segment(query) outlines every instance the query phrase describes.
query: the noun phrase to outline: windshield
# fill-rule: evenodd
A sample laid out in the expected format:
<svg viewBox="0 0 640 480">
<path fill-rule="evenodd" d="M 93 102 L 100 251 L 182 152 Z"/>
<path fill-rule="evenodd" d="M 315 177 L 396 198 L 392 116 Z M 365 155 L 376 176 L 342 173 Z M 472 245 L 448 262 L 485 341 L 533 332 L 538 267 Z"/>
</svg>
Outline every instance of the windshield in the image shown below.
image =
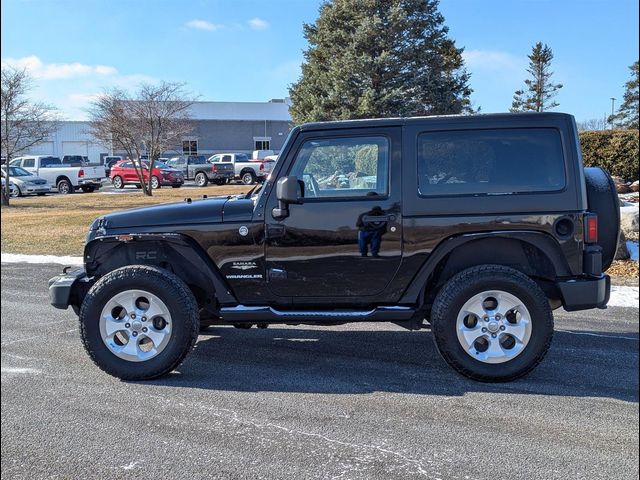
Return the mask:
<svg viewBox="0 0 640 480">
<path fill-rule="evenodd" d="M 25 176 L 30 176 L 31 174 L 27 171 L 20 167 L 14 166 L 10 166 L 9 168 L 9 172 L 10 176 L 16 177 Z"/>
</svg>

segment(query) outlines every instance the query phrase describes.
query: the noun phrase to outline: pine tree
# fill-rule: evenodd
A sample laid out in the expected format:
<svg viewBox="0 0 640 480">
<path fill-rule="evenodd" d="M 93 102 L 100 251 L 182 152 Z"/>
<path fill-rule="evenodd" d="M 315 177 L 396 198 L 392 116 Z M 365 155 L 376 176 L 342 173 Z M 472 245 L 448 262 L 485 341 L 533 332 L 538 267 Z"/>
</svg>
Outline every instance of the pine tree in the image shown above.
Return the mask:
<svg viewBox="0 0 640 480">
<path fill-rule="evenodd" d="M 550 70 L 553 57 L 552 49 L 539 41 L 532 49 L 529 59 L 529 66 L 527 70 L 531 75 L 532 78 L 525 80 L 525 88 L 515 91 L 510 112 L 529 111 L 542 112 L 556 107 L 560 104 L 553 99 L 564 85 L 552 83 L 551 78 L 554 73 Z"/>
<path fill-rule="evenodd" d="M 639 123 L 640 96 L 639 91 L 639 69 L 638 60 L 628 68 L 631 70 L 631 79 L 625 85 L 626 89 L 623 98 L 623 102 L 618 109 L 618 112 L 608 118 L 609 123 L 613 123 L 616 127 L 626 129 L 639 129 Z"/>
<path fill-rule="evenodd" d="M 327 120 L 462 113 L 470 110 L 468 75 L 464 68 L 462 52 L 448 36 L 448 29 L 444 24 L 444 17 L 438 12 L 438 0 L 327 0 L 320 8 L 319 16 L 315 24 L 304 24 L 304 34 L 310 46 L 305 52 L 301 78 L 289 88 L 292 101 L 291 114 L 296 123 Z"/>
</svg>

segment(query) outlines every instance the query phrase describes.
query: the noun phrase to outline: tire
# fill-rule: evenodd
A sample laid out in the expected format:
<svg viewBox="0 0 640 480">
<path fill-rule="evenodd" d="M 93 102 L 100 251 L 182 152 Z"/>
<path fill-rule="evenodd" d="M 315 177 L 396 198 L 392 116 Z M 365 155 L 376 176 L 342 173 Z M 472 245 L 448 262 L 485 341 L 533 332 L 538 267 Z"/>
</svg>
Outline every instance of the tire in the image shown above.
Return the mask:
<svg viewBox="0 0 640 480">
<path fill-rule="evenodd" d="M 91 186 L 83 186 L 81 188 L 84 193 L 93 193 L 95 190 L 95 188 Z"/>
<path fill-rule="evenodd" d="M 103 371 L 122 380 L 147 380 L 159 377 L 175 369 L 183 360 L 195 343 L 198 335 L 199 325 L 198 307 L 192 292 L 181 279 L 171 272 L 152 266 L 133 265 L 120 268 L 109 273 L 99 279 L 89 291 L 82 304 L 79 315 L 81 339 L 86 350 L 93 362 Z M 140 332 L 136 337 L 135 351 L 140 352 L 141 358 L 131 356 L 137 360 L 130 360 L 120 357 L 125 353 L 117 350 L 129 346 L 129 341 L 124 346 L 116 345 L 115 336 L 108 347 L 101 319 L 106 308 L 123 292 L 133 293 L 132 299 L 137 295 L 148 295 L 152 299 L 150 305 L 168 311 L 145 321 L 144 309 L 139 310 L 137 304 L 123 315 L 122 320 L 116 319 L 119 324 L 130 325 L 129 329 L 123 328 L 122 332 L 132 332 L 128 339 L 133 339 L 134 331 Z M 143 342 L 151 338 L 142 333 L 155 328 L 156 320 L 162 320 L 161 315 L 168 317 L 163 328 L 170 333 L 162 335 L 163 343 L 152 345 L 160 351 L 142 352 Z M 139 312 L 136 317 L 132 316 L 133 311 Z M 145 330 L 144 324 L 150 328 Z"/>
<path fill-rule="evenodd" d="M 11 198 L 15 198 L 22 197 L 23 195 L 20 189 L 17 185 L 14 184 L 15 186 L 11 194 L 10 195 Z"/>
<path fill-rule="evenodd" d="M 256 182 L 256 178 L 254 173 L 250 171 L 249 171 L 242 173 L 241 180 L 244 185 L 251 185 L 255 183 Z"/>
<path fill-rule="evenodd" d="M 124 187 L 124 183 L 121 177 L 119 176 L 115 176 L 112 180 L 113 187 L 117 189 L 123 189 Z"/>
<path fill-rule="evenodd" d="M 620 234 L 620 204 L 614 181 L 606 170 L 599 167 L 584 168 L 588 206 L 588 211 L 598 214 L 598 244 L 602 249 L 602 262 L 603 272 L 609 268 L 614 260 Z"/>
<path fill-rule="evenodd" d="M 506 382 L 522 377 L 535 368 L 543 359 L 550 345 L 553 334 L 553 315 L 546 296 L 537 284 L 524 274 L 511 268 L 497 265 L 482 265 L 462 271 L 447 282 L 438 293 L 435 299 L 431 315 L 431 323 L 434 341 L 440 354 L 449 365 L 464 376 L 480 382 Z M 472 306 L 477 298 L 484 299 L 482 316 L 487 313 L 488 322 L 474 315 L 465 316 L 462 312 L 477 311 Z M 512 298 L 519 302 L 519 307 L 508 310 Z M 495 299 L 498 308 L 484 310 Z M 477 343 L 467 341 L 477 335 Z M 514 341 L 519 336 L 523 342 Z"/>
<path fill-rule="evenodd" d="M 74 192 L 74 188 L 71 184 L 69 180 L 65 179 L 61 179 L 57 184 L 57 187 L 58 193 L 63 194 L 71 194 Z"/>
<path fill-rule="evenodd" d="M 161 188 L 160 182 L 157 176 L 152 176 L 151 179 L 151 188 L 153 189 L 157 189 Z"/>
<path fill-rule="evenodd" d="M 208 178 L 206 174 L 202 172 L 198 172 L 200 173 L 197 173 L 194 179 L 195 180 L 195 184 L 199 187 L 206 187 L 208 183 Z"/>
</svg>

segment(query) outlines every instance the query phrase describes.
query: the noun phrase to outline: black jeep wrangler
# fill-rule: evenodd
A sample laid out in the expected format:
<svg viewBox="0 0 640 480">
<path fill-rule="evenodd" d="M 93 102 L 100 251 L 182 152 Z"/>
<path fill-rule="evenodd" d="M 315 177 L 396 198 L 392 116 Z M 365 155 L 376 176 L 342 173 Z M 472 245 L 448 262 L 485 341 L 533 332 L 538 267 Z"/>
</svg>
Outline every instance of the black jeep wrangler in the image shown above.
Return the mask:
<svg viewBox="0 0 640 480">
<path fill-rule="evenodd" d="M 95 219 L 87 236 L 83 269 L 50 280 L 50 301 L 57 309 L 71 306 L 79 316 L 81 336 L 88 354 L 101 369 L 124 380 L 154 379 L 176 368 L 193 346 L 203 325 L 230 324 L 239 327 L 277 323 L 331 325 L 353 322 L 393 322 L 413 330 L 430 327 L 439 353 L 457 371 L 478 381 L 508 381 L 528 373 L 543 359 L 553 335 L 553 309 L 577 310 L 606 307 L 611 284 L 604 273 L 613 260 L 619 234 L 619 205 L 613 182 L 604 170 L 583 168 L 574 117 L 566 114 L 538 113 L 367 120 L 307 124 L 292 129 L 271 176 L 259 189 L 245 195 L 193 200 L 114 213 Z"/>
</svg>

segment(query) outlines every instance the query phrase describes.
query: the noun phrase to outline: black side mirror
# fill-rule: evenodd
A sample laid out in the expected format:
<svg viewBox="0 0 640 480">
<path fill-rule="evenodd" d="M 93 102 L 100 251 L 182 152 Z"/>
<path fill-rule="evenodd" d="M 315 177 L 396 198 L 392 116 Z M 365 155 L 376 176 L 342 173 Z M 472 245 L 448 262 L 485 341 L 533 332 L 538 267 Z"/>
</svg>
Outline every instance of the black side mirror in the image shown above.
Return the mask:
<svg viewBox="0 0 640 480">
<path fill-rule="evenodd" d="M 280 220 L 289 217 L 289 210 L 288 206 L 291 204 L 302 204 L 304 195 L 304 182 L 300 181 L 296 176 L 289 176 L 278 179 L 276 190 L 276 196 L 278 200 L 278 207 L 273 209 L 272 214 L 275 219 Z"/>
</svg>

